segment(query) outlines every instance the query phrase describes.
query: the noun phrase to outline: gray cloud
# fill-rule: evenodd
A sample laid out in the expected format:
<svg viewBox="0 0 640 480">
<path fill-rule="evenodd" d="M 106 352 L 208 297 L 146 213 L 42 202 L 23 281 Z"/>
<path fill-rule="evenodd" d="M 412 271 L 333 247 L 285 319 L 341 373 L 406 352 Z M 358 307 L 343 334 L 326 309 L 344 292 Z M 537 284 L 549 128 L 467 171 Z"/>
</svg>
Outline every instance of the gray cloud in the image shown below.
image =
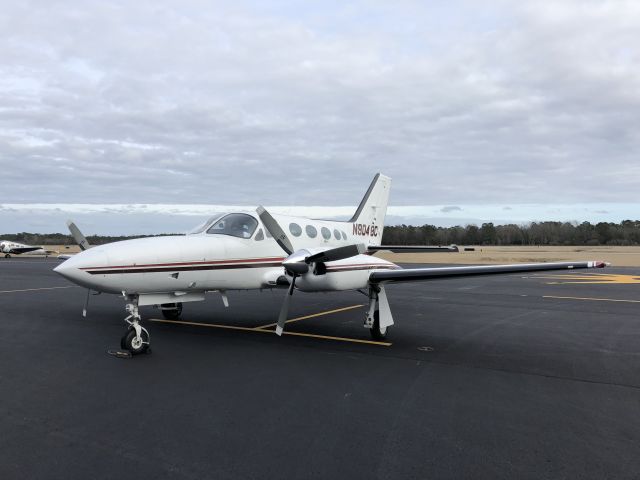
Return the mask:
<svg viewBox="0 0 640 480">
<path fill-rule="evenodd" d="M 640 49 L 637 40 L 640 6 L 634 1 L 606 1 L 474 2 L 459 0 L 437 7 L 420 1 L 323 3 L 321 8 L 295 1 L 274 3 L 143 0 L 139 2 L 80 3 L 76 2 L 9 2 L 0 13 L 0 159 L 5 166 L 0 177 L 0 201 L 6 202 L 302 204 L 355 205 L 373 174 L 381 170 L 394 178 L 392 202 L 401 204 L 616 202 L 635 194 L 640 177 L 639 163 Z"/>
<path fill-rule="evenodd" d="M 454 211 L 461 211 L 462 209 L 461 207 L 457 206 L 445 206 L 440 209 L 441 212 L 446 213 Z"/>
</svg>

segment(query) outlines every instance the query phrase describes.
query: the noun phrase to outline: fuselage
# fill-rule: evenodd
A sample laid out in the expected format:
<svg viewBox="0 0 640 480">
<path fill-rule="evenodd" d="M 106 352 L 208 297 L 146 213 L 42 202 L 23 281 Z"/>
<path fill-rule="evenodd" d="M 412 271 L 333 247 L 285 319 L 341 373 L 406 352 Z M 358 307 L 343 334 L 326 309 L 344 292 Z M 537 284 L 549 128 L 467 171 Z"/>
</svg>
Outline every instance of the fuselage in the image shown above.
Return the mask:
<svg viewBox="0 0 640 480">
<path fill-rule="evenodd" d="M 286 273 L 281 263 L 287 255 L 269 234 L 255 212 L 238 212 L 213 217 L 192 234 L 128 240 L 95 247 L 80 253 L 67 260 L 54 270 L 75 283 L 93 290 L 112 293 L 143 294 L 168 292 L 181 294 L 217 290 L 261 289 L 275 287 Z M 274 217 L 286 232 L 295 250 L 306 249 L 312 251 L 360 243 L 379 246 L 381 233 L 374 228 L 347 222 L 339 222 L 275 215 Z M 397 268 L 394 264 L 370 255 L 358 255 L 344 260 L 326 263 L 321 274 L 304 276 L 296 282 L 297 289 L 317 291 L 366 288 L 370 270 L 374 269 Z"/>
</svg>

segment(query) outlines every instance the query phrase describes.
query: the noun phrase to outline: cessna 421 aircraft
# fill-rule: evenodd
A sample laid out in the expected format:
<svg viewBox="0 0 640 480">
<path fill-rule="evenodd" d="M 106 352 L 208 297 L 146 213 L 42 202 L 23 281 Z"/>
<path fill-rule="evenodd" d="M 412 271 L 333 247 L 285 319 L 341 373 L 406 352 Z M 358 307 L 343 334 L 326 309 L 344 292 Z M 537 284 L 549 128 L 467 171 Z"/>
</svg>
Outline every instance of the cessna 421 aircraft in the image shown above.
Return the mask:
<svg viewBox="0 0 640 480">
<path fill-rule="evenodd" d="M 352 218 L 345 222 L 312 219 L 271 214 L 261 207 L 254 211 L 222 214 L 211 218 L 196 230 L 184 236 L 158 237 L 129 240 L 95 247 L 83 251 L 67 260 L 53 270 L 77 284 L 91 290 L 122 295 L 126 303 L 128 329 L 121 341 L 121 347 L 135 354 L 146 351 L 150 343 L 150 334 L 140 323 L 139 306 L 160 305 L 166 318 L 175 319 L 180 316 L 183 303 L 204 300 L 206 292 L 219 291 L 227 307 L 226 291 L 288 287 L 278 318 L 276 333 L 281 336 L 287 317 L 290 299 L 295 289 L 306 292 L 358 290 L 368 295 L 369 303 L 364 322 L 375 339 L 385 338 L 388 329 L 394 322 L 384 286 L 392 282 L 424 281 L 455 277 L 567 269 L 597 268 L 604 267 L 605 263 L 595 261 L 403 269 L 394 263 L 369 255 L 378 250 L 402 251 L 407 248 L 380 246 L 391 183 L 390 177 L 377 174 Z M 456 247 L 410 247 L 414 251 L 457 251 Z M 84 239 L 75 227 L 72 232 L 80 243 Z"/>
<path fill-rule="evenodd" d="M 0 253 L 4 255 L 5 258 L 10 258 L 12 254 L 23 254 L 40 250 L 42 250 L 42 254 L 46 254 L 49 252 L 45 250 L 40 246 L 33 246 L 2 240 L 0 243 Z"/>
</svg>

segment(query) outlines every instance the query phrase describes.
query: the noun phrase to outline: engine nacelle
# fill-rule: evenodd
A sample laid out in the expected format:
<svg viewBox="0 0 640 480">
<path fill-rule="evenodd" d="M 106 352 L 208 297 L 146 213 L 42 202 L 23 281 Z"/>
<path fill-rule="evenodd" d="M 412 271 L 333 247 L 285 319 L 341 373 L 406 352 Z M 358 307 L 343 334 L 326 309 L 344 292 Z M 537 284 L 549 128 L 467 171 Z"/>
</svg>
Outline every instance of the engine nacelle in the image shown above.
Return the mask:
<svg viewBox="0 0 640 480">
<path fill-rule="evenodd" d="M 376 267 L 371 267 L 370 269 L 348 270 L 334 271 L 328 270 L 323 274 L 317 274 L 312 270 L 296 279 L 296 287 L 302 291 L 334 291 L 363 289 L 367 288 L 371 269 Z"/>
<path fill-rule="evenodd" d="M 400 267 L 383 259 L 367 255 L 357 255 L 345 259 L 324 263 L 311 264 L 308 272 L 298 277 L 296 281 L 296 287 L 302 291 L 332 291 L 364 289 L 368 288 L 370 272 L 377 269 L 395 269 Z"/>
</svg>

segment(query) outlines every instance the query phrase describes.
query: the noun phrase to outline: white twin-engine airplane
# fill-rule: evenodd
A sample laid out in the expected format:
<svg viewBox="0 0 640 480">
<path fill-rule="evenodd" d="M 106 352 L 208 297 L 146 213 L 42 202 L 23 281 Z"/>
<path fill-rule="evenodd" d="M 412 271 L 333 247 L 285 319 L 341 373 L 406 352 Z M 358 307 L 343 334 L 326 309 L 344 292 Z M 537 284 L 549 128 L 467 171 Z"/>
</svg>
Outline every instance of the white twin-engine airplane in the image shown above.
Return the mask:
<svg viewBox="0 0 640 480">
<path fill-rule="evenodd" d="M 290 299 L 295 289 L 306 292 L 358 290 L 368 294 L 369 303 L 364 322 L 375 339 L 385 338 L 388 329 L 394 322 L 385 289 L 387 283 L 434 280 L 455 277 L 566 269 L 603 268 L 605 263 L 595 261 L 404 269 L 393 263 L 370 255 L 377 250 L 404 251 L 408 248 L 380 246 L 391 183 L 390 177 L 377 174 L 352 218 L 347 222 L 320 220 L 271 214 L 261 207 L 254 211 L 223 214 L 213 217 L 195 231 L 183 236 L 156 237 L 123 241 L 87 249 L 65 261 L 53 270 L 73 282 L 94 291 L 121 294 L 126 303 L 128 329 L 121 341 L 121 347 L 135 354 L 148 350 L 150 338 L 148 331 L 140 325 L 139 306 L 160 305 L 166 318 L 176 319 L 180 316 L 183 302 L 204 301 L 205 292 L 221 292 L 225 306 L 228 306 L 226 291 L 288 287 L 278 319 L 276 333 L 281 336 L 287 317 Z M 458 251 L 455 247 L 408 247 L 413 251 Z M 83 238 L 73 225 L 72 232 L 81 243 Z"/>
<path fill-rule="evenodd" d="M 10 258 L 12 254 L 16 255 L 30 253 L 36 253 L 46 255 L 50 253 L 50 251 L 45 250 L 40 246 L 34 246 L 22 244 L 5 240 L 0 240 L 0 253 L 4 255 L 5 258 Z"/>
</svg>

